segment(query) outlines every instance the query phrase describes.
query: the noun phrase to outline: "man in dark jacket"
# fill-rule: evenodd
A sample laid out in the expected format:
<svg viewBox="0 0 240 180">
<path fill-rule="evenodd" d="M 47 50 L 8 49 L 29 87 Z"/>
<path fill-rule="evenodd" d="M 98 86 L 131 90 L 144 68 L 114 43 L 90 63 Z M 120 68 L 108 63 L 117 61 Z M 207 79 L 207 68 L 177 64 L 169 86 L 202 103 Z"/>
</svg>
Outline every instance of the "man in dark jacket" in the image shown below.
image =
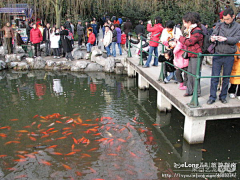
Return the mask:
<svg viewBox="0 0 240 180">
<path fill-rule="evenodd" d="M 68 18 L 64 25 L 66 28 L 66 29 L 70 30 L 73 34 L 70 21 L 70 18 Z"/>
<path fill-rule="evenodd" d="M 78 41 L 78 46 L 81 46 L 82 44 L 82 42 L 84 34 L 84 27 L 83 27 L 81 22 L 79 19 L 77 27 Z"/>
<path fill-rule="evenodd" d="M 51 31 L 50 25 L 48 22 L 47 24 L 43 31 L 43 41 L 45 44 L 45 55 L 48 56 L 50 55 L 50 29 Z"/>
<path fill-rule="evenodd" d="M 145 29 L 143 25 L 143 21 L 141 20 L 140 19 L 139 23 L 135 28 L 135 32 L 137 35 L 141 33 L 141 34 L 145 34 Z"/>
<path fill-rule="evenodd" d="M 71 53 L 73 49 L 72 47 L 71 40 L 69 40 L 67 36 L 69 35 L 69 33 L 66 27 L 67 26 L 61 26 L 60 36 L 64 52 L 65 52 L 66 56 L 65 56 L 67 61 L 73 61 L 74 59 Z"/>
<path fill-rule="evenodd" d="M 123 30 L 127 37 L 128 37 L 128 33 L 131 32 L 132 28 L 132 22 L 131 24 L 130 19 L 127 19 L 125 23 L 124 22 Z M 128 41 L 126 41 L 126 47 L 128 47 Z"/>
<path fill-rule="evenodd" d="M 240 38 L 240 25 L 234 21 L 235 17 L 234 12 L 230 7 L 223 12 L 223 20 L 224 22 L 217 24 L 217 25 L 213 32 L 210 40 L 213 42 L 216 42 L 215 53 L 218 54 L 233 54 L 237 51 L 236 44 L 239 42 Z M 223 76 L 228 76 L 231 74 L 232 68 L 234 61 L 234 56 L 214 56 L 213 59 L 212 72 L 212 76 L 219 76 L 220 74 L 221 69 L 223 68 Z M 217 97 L 216 93 L 217 91 L 217 87 L 219 82 L 219 78 L 211 78 L 210 96 L 208 101 L 207 102 L 209 105 L 214 103 Z M 229 77 L 224 77 L 223 80 L 221 92 L 219 96 L 219 100 L 224 104 L 228 103 L 227 102 L 226 100 L 228 87 L 229 83 Z"/>
</svg>

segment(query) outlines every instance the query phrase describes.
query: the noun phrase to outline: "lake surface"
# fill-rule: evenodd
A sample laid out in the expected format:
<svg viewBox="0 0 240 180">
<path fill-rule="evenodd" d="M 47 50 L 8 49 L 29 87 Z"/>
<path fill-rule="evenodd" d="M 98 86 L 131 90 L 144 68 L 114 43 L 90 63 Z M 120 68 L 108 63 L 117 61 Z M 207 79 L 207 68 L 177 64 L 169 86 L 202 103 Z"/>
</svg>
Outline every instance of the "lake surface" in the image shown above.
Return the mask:
<svg viewBox="0 0 240 180">
<path fill-rule="evenodd" d="M 237 119 L 231 120 L 211 121 L 207 122 L 206 136 L 204 144 L 196 145 L 188 145 L 183 138 L 184 116 L 174 108 L 171 113 L 159 113 L 156 107 L 157 92 L 152 88 L 146 91 L 138 90 L 137 85 L 137 79 L 103 73 L 90 73 L 86 74 L 62 72 L 31 71 L 27 72 L 0 71 L 0 141 L 1 145 L 0 152 L 0 179 L 8 180 L 17 179 L 31 179 L 36 180 L 59 179 L 110 180 L 116 180 L 187 179 L 203 179 L 193 176 L 222 174 L 228 179 L 237 179 L 237 164 L 240 160 L 239 150 L 240 124 Z M 201 168 L 195 166 L 200 164 L 205 166 Z"/>
</svg>

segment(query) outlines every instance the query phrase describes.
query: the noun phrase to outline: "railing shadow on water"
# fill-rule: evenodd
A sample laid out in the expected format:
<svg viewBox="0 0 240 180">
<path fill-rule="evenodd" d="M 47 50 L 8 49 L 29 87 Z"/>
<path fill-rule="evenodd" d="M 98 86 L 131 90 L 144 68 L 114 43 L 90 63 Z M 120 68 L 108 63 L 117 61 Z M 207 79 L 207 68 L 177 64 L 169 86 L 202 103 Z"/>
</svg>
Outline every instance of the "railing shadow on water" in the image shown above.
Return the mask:
<svg viewBox="0 0 240 180">
<path fill-rule="evenodd" d="M 193 76 L 195 80 L 194 87 L 193 95 L 191 100 L 190 103 L 186 104 L 191 108 L 194 108 L 201 107 L 199 104 L 198 98 L 198 94 L 197 92 L 201 77 L 202 78 L 216 78 L 235 77 L 240 77 L 240 75 L 236 75 L 234 76 L 230 75 L 226 76 L 201 76 L 201 64 L 202 60 L 201 59 L 206 56 L 240 56 L 240 54 L 207 54 L 197 53 L 183 49 L 180 50 L 182 50 L 189 53 L 197 55 L 198 62 L 197 63 L 196 75 L 193 74 L 185 70 L 174 65 L 167 61 L 163 62 L 161 62 L 161 67 L 160 74 L 158 80 L 158 81 L 163 82 L 164 78 L 164 63 L 166 63 L 170 65 L 175 67 L 191 76 Z M 128 57 L 132 57 L 131 50 L 131 46 L 132 46 L 140 50 L 140 58 L 139 65 L 142 66 L 144 65 L 143 60 L 142 53 L 144 52 L 148 54 L 150 54 L 154 57 L 157 57 L 151 53 L 150 53 L 147 51 L 143 50 L 142 45 L 143 36 L 140 36 L 140 48 L 132 44 L 131 43 L 129 39 L 128 40 Z M 165 47 L 162 43 L 157 41 L 149 40 L 150 41 L 155 42 L 162 46 L 162 52 L 160 53 L 164 54 Z M 131 34 L 133 33 L 129 33 L 129 36 L 133 36 L 137 37 L 138 36 Z"/>
</svg>

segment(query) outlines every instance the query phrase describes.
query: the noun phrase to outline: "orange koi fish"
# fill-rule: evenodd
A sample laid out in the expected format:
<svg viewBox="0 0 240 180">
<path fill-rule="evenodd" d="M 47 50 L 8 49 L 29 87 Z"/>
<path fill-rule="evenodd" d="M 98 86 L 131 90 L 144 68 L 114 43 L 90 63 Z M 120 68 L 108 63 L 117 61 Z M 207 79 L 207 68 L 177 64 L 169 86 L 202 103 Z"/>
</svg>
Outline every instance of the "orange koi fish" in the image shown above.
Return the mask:
<svg viewBox="0 0 240 180">
<path fill-rule="evenodd" d="M 63 123 L 60 121 L 54 121 L 57 123 Z"/>
<path fill-rule="evenodd" d="M 80 124 L 82 124 L 83 121 L 82 120 L 79 116 L 77 119 L 77 122 Z"/>
<path fill-rule="evenodd" d="M 72 155 L 77 153 L 75 152 L 71 152 L 67 154 L 64 154 L 67 156 Z"/>
<path fill-rule="evenodd" d="M 31 128 L 31 126 L 25 126 L 22 128 Z"/>
<path fill-rule="evenodd" d="M 16 130 L 16 132 L 24 133 L 28 133 L 30 131 L 24 130 Z"/>
<path fill-rule="evenodd" d="M 161 126 L 161 124 L 151 124 L 154 126 Z"/>
<path fill-rule="evenodd" d="M 38 124 L 37 128 L 40 129 L 41 125 L 42 124 Z"/>
<path fill-rule="evenodd" d="M 62 166 L 66 169 L 71 170 L 72 168 L 71 167 L 67 165 L 62 163 Z"/>
<path fill-rule="evenodd" d="M 98 149 L 99 148 L 93 148 L 89 150 L 87 151 L 89 152 L 94 151 Z"/>
<path fill-rule="evenodd" d="M 47 135 L 43 135 L 41 138 L 49 137 L 49 134 L 45 134 Z"/>
<path fill-rule="evenodd" d="M 27 154 L 29 152 L 27 151 L 16 151 L 16 153 L 23 154 Z"/>
<path fill-rule="evenodd" d="M 52 134 L 58 132 L 60 130 L 56 130 L 54 131 L 48 132 Z"/>
<path fill-rule="evenodd" d="M 64 155 L 62 153 L 58 152 L 52 152 L 49 154 L 58 155 Z"/>
<path fill-rule="evenodd" d="M 85 157 L 91 157 L 91 155 L 83 153 L 82 156 Z"/>
<path fill-rule="evenodd" d="M 130 151 L 128 151 L 133 157 L 137 157 L 137 155 Z"/>
<path fill-rule="evenodd" d="M 61 130 L 68 130 L 73 128 L 70 127 L 66 127 Z"/>
<path fill-rule="evenodd" d="M 95 136 L 101 135 L 101 133 L 96 133 L 98 134 L 92 134 Z"/>
<path fill-rule="evenodd" d="M 22 155 L 15 155 L 22 159 L 25 159 L 26 157 Z"/>
<path fill-rule="evenodd" d="M 73 151 L 74 151 L 75 145 L 76 144 L 72 144 L 71 148 L 72 150 Z"/>
<path fill-rule="evenodd" d="M 19 175 L 14 177 L 14 179 L 19 179 L 26 178 L 28 176 L 24 174 L 23 175 Z"/>
<path fill-rule="evenodd" d="M 0 129 L 6 129 L 10 130 L 12 128 L 10 126 L 6 126 L 4 127 L 0 127 Z"/>
<path fill-rule="evenodd" d="M 0 155 L 0 158 L 3 158 L 7 156 L 8 155 Z"/>
<path fill-rule="evenodd" d="M 77 176 L 82 176 L 82 173 L 78 171 L 75 172 Z"/>
<path fill-rule="evenodd" d="M 19 162 L 25 162 L 27 160 L 25 159 L 16 159 L 12 161 Z"/>
<path fill-rule="evenodd" d="M 86 120 L 84 121 L 93 121 L 90 119 Z"/>
<path fill-rule="evenodd" d="M 10 121 L 16 121 L 20 119 L 18 119 L 10 119 Z"/>
<path fill-rule="evenodd" d="M 3 145 L 6 145 L 14 143 L 20 143 L 20 141 L 9 141 L 7 142 Z"/>
<path fill-rule="evenodd" d="M 7 135 L 3 133 L 0 133 L 0 137 L 7 137 Z"/>
<path fill-rule="evenodd" d="M 102 139 L 94 140 L 100 142 L 105 141 L 110 138 L 100 138 Z"/>
<path fill-rule="evenodd" d="M 72 132 L 70 132 L 65 135 L 68 136 L 74 133 Z"/>
<path fill-rule="evenodd" d="M 45 149 L 51 148 L 55 148 L 59 145 L 53 145 L 48 147 Z"/>
<path fill-rule="evenodd" d="M 65 136 L 57 138 L 54 140 L 58 140 L 68 138 Z"/>
<path fill-rule="evenodd" d="M 53 165 L 49 162 L 44 160 L 40 160 L 39 163 L 50 166 Z"/>
<path fill-rule="evenodd" d="M 46 132 L 56 129 L 54 128 L 49 128 Z"/>
<path fill-rule="evenodd" d="M 73 137 L 72 138 L 75 144 L 79 144 L 77 140 Z"/>
<path fill-rule="evenodd" d="M 34 122 L 30 125 L 32 126 L 36 124 L 36 122 Z"/>
<path fill-rule="evenodd" d="M 25 156 L 29 157 L 30 158 L 35 158 L 35 155 L 33 154 L 26 154 Z"/>
<path fill-rule="evenodd" d="M 125 142 L 127 141 L 121 138 L 118 138 L 118 141 Z"/>
<path fill-rule="evenodd" d="M 116 149 L 117 153 L 118 152 L 121 150 L 121 146 L 119 145 Z"/>
<path fill-rule="evenodd" d="M 114 156 L 118 156 L 118 154 L 109 154 L 107 155 Z"/>
<path fill-rule="evenodd" d="M 64 123 L 68 124 L 73 122 L 74 121 L 72 118 L 68 120 Z"/>
<path fill-rule="evenodd" d="M 94 173 L 96 173 L 96 170 L 92 169 L 94 168 L 89 167 L 90 170 Z"/>
<path fill-rule="evenodd" d="M 31 136 L 29 137 L 32 141 L 36 141 L 37 139 Z"/>
<path fill-rule="evenodd" d="M 101 117 L 101 121 L 104 119 L 111 120 L 114 118 L 108 117 Z"/>
<path fill-rule="evenodd" d="M 79 113 L 77 113 L 72 115 L 77 116 L 81 114 Z"/>
</svg>

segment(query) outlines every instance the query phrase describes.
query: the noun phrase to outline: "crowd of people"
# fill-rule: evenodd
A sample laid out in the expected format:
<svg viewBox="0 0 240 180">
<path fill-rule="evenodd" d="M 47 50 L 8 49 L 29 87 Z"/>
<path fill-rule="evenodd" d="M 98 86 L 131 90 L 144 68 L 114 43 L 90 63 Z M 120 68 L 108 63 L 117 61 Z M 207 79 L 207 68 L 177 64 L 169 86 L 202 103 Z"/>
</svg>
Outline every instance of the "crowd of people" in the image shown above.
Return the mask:
<svg viewBox="0 0 240 180">
<path fill-rule="evenodd" d="M 76 33 L 78 40 L 78 47 L 85 45 L 89 54 L 93 46 L 98 45 L 101 41 L 108 57 L 117 55 L 116 46 L 119 48 L 119 55 L 123 55 L 123 49 L 129 46 L 132 47 L 127 43 L 137 44 L 138 47 L 142 46 L 143 50 L 142 54 L 139 49 L 135 52 L 140 56 L 146 61 L 143 68 L 149 68 L 153 58 L 152 66 L 158 67 L 158 62 L 169 61 L 173 66 L 165 62 L 165 77 L 164 82 L 168 84 L 172 78 L 175 83 L 179 83 L 179 90 L 186 90 L 185 97 L 193 95 L 195 79 L 194 77 L 179 69 L 180 68 L 196 76 L 197 64 L 198 59 L 196 54 L 190 53 L 186 53 L 183 49 L 196 53 L 206 53 L 201 49 L 206 41 L 204 37 L 209 37 L 208 41 L 214 44 L 216 54 L 231 54 L 240 53 L 240 26 L 235 16 L 234 12 L 230 7 L 220 13 L 220 20 L 209 29 L 206 23 L 201 22 L 201 18 L 199 14 L 195 12 L 188 12 L 182 18 L 182 27 L 171 20 L 167 21 L 163 26 L 161 17 L 156 17 L 153 25 L 150 19 L 147 23 L 147 27 L 144 26 L 144 22 L 140 20 L 138 25 L 134 29 L 132 22 L 127 18 L 125 22 L 120 18 L 113 17 L 111 18 L 105 16 L 101 18 L 101 23 L 97 21 L 94 17 L 91 22 L 87 22 L 83 25 L 81 20 L 78 21 L 75 32 L 75 27 L 68 18 L 64 25 L 58 28 L 47 23 L 44 29 L 41 24 L 29 23 L 27 27 L 28 41 L 31 42 L 35 50 L 35 57 L 41 56 L 40 44 L 45 42 L 45 55 L 50 56 L 52 51 L 54 58 L 66 57 L 67 60 L 73 60 L 72 52 L 74 43 L 74 36 Z M 239 56 L 214 56 L 212 63 L 212 76 L 219 76 L 223 67 L 223 76 L 235 75 L 239 75 L 240 67 L 238 62 Z M 223 103 L 227 103 L 226 99 L 228 92 L 231 99 L 237 97 L 240 101 L 240 78 L 236 77 L 223 77 L 221 92 L 218 99 Z M 14 37 L 14 33 L 9 22 L 0 30 L 5 32 L 5 41 L 9 53 L 12 53 L 12 44 Z M 217 92 L 219 81 L 218 77 L 211 77 L 210 95 L 207 104 L 213 104 L 217 98 Z M 159 44 L 163 44 L 165 47 L 164 55 L 159 55 L 158 50 Z M 198 96 L 201 97 L 201 86 L 199 80 L 198 92 Z M 102 28 L 103 36 L 99 37 L 99 29 Z M 137 39 L 128 33 L 136 32 Z M 145 36 L 147 32 L 151 35 L 149 37 Z M 230 78 L 231 86 L 228 90 L 229 82 Z M 16 44 L 20 45 L 24 42 L 19 42 Z M 21 39 L 18 32 L 18 39 Z"/>
</svg>

